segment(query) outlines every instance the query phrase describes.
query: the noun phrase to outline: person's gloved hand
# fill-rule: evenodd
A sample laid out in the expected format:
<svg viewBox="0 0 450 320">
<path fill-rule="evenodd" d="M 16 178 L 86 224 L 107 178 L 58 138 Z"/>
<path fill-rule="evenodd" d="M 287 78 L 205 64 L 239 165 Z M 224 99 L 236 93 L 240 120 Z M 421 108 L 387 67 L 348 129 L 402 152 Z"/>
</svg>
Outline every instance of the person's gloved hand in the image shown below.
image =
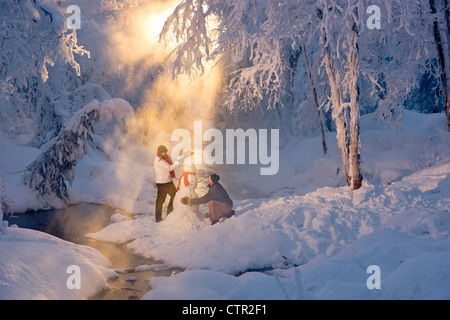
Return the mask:
<svg viewBox="0 0 450 320">
<path fill-rule="evenodd" d="M 181 203 L 185 204 L 186 205 L 190 205 L 191 199 L 188 197 L 185 197 L 181 198 Z"/>
</svg>

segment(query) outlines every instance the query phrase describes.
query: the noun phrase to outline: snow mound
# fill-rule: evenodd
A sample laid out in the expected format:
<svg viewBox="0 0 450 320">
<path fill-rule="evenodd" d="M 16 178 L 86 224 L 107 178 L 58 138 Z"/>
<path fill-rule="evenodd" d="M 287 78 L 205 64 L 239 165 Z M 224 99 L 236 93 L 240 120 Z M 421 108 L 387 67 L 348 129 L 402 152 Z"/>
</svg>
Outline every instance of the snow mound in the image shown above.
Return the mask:
<svg viewBox="0 0 450 320">
<path fill-rule="evenodd" d="M 89 247 L 73 244 L 39 231 L 9 227 L 7 235 L 0 235 L 0 293 L 0 299 L 85 299 L 108 287 L 106 280 L 116 274 L 109 268 L 111 263 L 96 250 Z M 80 289 L 69 289 L 67 282 L 72 273 L 68 268 L 73 265 L 78 266 L 80 271 Z"/>
<path fill-rule="evenodd" d="M 448 289 L 450 282 L 450 270 L 447 265 L 450 261 L 450 242 L 446 240 L 418 239 L 390 229 L 381 229 L 363 237 L 345 248 L 340 253 L 329 259 L 321 259 L 303 266 L 286 270 L 274 270 L 271 275 L 258 272 L 250 272 L 237 277 L 214 271 L 195 270 L 183 272 L 172 277 L 159 277 L 151 279 L 152 290 L 145 295 L 142 299 L 220 299 L 243 300 L 330 299 L 439 299 L 449 300 L 450 296 Z M 368 289 L 366 282 L 370 275 L 366 269 L 373 264 L 379 266 L 381 271 L 381 290 Z"/>
<path fill-rule="evenodd" d="M 153 217 L 146 216 L 135 220 L 115 223 L 96 233 L 88 235 L 96 239 L 123 243 L 128 242 L 128 246 L 138 254 L 164 260 L 167 263 L 189 269 L 208 269 L 233 274 L 252 269 L 275 268 L 305 264 L 318 257 L 331 257 L 347 245 L 381 228 L 389 228 L 416 236 L 426 236 L 438 239 L 447 237 L 450 232 L 450 218 L 448 211 L 450 204 L 450 163 L 419 171 L 410 177 L 387 186 L 374 186 L 366 182 L 363 188 L 355 192 L 346 187 L 336 188 L 322 188 L 302 196 L 276 197 L 266 201 L 260 200 L 246 200 L 237 202 L 235 217 L 213 226 L 177 213 L 159 224 L 155 223 Z M 427 183 L 433 182 L 435 188 L 422 193 L 422 182 Z"/>
</svg>

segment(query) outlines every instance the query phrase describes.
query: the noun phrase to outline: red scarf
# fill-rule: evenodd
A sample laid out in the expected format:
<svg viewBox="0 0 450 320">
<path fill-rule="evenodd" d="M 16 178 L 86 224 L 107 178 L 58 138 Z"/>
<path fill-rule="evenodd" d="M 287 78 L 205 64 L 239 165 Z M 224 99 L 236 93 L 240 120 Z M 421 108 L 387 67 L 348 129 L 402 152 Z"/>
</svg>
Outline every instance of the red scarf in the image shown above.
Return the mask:
<svg viewBox="0 0 450 320">
<path fill-rule="evenodd" d="M 195 172 L 189 172 L 183 171 L 179 179 L 179 182 L 177 187 L 177 191 L 181 190 L 180 189 L 180 185 L 183 177 L 184 177 L 184 183 L 186 187 L 189 186 L 189 180 L 188 182 L 187 178 L 189 174 L 193 175 L 197 175 L 196 174 Z"/>
<path fill-rule="evenodd" d="M 169 165 L 173 165 L 173 163 L 170 157 L 168 156 L 164 159 L 167 163 L 168 162 Z M 171 172 L 170 170 L 171 178 L 175 178 L 175 173 L 173 169 Z M 158 152 L 157 155 L 160 159 L 163 159 Z"/>
</svg>

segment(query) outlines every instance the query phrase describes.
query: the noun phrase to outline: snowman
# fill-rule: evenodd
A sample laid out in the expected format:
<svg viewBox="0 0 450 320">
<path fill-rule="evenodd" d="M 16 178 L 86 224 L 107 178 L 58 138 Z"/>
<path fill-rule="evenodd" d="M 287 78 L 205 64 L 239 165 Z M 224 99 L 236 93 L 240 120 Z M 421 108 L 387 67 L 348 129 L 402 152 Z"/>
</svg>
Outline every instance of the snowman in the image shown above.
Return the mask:
<svg viewBox="0 0 450 320">
<path fill-rule="evenodd" d="M 180 176 L 174 201 L 174 209 L 189 210 L 199 214 L 199 205 L 188 206 L 181 203 L 181 200 L 183 197 L 198 198 L 198 196 L 195 190 L 198 186 L 198 182 L 196 174 L 196 166 L 193 164 L 183 164 L 183 170 Z"/>
<path fill-rule="evenodd" d="M 165 221 L 164 226 L 180 231 L 185 230 L 183 231 L 193 230 L 191 231 L 199 230 L 204 225 L 209 225 L 204 219 L 202 214 L 199 209 L 199 205 L 186 205 L 181 203 L 182 197 L 199 198 L 195 190 L 197 188 L 198 182 L 196 174 L 196 168 L 194 164 L 184 164 L 183 166 L 183 170 L 179 178 L 177 190 L 174 200 L 174 210 L 167 217 Z"/>
</svg>

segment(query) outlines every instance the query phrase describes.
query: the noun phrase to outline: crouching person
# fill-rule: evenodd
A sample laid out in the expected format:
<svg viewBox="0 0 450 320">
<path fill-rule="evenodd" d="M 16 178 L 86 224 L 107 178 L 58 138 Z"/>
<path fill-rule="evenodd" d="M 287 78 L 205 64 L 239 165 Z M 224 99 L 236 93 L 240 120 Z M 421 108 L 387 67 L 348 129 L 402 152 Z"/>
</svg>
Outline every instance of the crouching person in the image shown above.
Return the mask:
<svg viewBox="0 0 450 320">
<path fill-rule="evenodd" d="M 202 197 L 195 199 L 185 197 L 181 199 L 181 203 L 189 205 L 196 205 L 201 204 L 208 203 L 209 212 L 205 216 L 205 218 L 209 218 L 213 224 L 217 223 L 221 218 L 228 218 L 234 215 L 235 213 L 233 209 L 233 202 L 226 191 L 222 185 L 218 182 L 220 178 L 217 174 L 213 174 L 208 177 L 209 189 L 208 193 Z"/>
</svg>

